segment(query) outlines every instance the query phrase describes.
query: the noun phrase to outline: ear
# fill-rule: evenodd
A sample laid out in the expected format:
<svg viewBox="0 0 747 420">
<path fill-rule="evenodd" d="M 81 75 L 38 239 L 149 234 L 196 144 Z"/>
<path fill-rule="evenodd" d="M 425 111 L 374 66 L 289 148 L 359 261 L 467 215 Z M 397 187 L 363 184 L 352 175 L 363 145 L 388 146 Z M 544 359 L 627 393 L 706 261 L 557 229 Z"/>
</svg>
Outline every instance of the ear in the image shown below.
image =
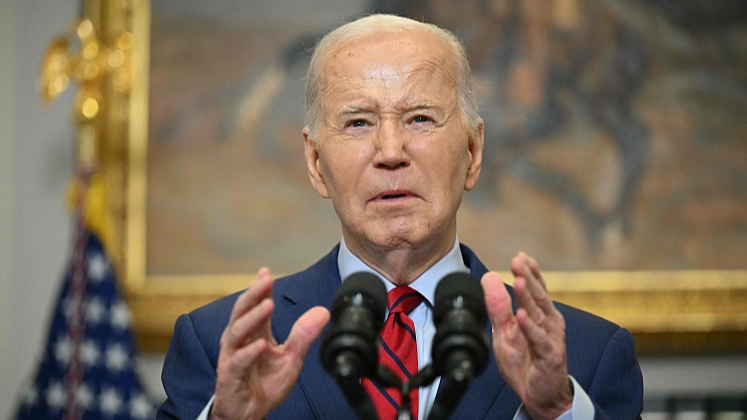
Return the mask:
<svg viewBox="0 0 747 420">
<path fill-rule="evenodd" d="M 484 123 L 482 119 L 478 117 L 477 125 L 477 129 L 474 136 L 470 137 L 468 146 L 470 159 L 465 182 L 465 190 L 467 191 L 471 190 L 475 186 L 480 174 L 483 153 L 484 145 Z"/>
<path fill-rule="evenodd" d="M 304 146 L 305 158 L 310 181 L 311 181 L 312 185 L 321 197 L 326 198 L 330 198 L 320 167 L 320 159 L 318 145 L 317 141 L 316 141 L 310 137 L 310 130 L 308 126 L 303 128 L 302 133 L 304 141 Z"/>
</svg>

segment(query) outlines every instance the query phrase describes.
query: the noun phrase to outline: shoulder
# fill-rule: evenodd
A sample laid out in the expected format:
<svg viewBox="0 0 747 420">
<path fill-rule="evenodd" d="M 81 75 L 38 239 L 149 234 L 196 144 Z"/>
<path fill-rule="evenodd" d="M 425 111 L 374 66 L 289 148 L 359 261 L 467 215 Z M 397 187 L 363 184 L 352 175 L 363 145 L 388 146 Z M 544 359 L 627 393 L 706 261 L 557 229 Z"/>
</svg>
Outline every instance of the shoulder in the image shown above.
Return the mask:
<svg viewBox="0 0 747 420">
<path fill-rule="evenodd" d="M 609 376 L 604 372 L 609 372 L 619 379 L 630 374 L 631 381 L 640 375 L 635 353 L 633 338 L 629 331 L 612 322 L 587 312 L 561 303 L 555 302 L 556 307 L 564 317 L 566 325 L 566 352 L 568 372 L 588 391 L 601 376 Z"/>
<path fill-rule="evenodd" d="M 620 327 L 613 323 L 600 317 L 574 307 L 569 306 L 555 301 L 554 304 L 566 320 L 566 326 L 573 338 L 584 336 L 590 339 L 605 341 L 609 339 Z M 463 258 L 465 263 L 470 269 L 471 275 L 479 279 L 489 270 L 471 249 L 464 244 L 460 244 Z M 513 300 L 513 289 L 510 285 L 506 286 Z"/>
<path fill-rule="evenodd" d="M 325 280 L 335 276 L 336 268 L 337 246 L 332 251 L 307 269 L 300 272 L 279 278 L 273 283 L 273 298 L 277 304 L 284 301 L 295 298 L 300 299 L 318 291 L 321 284 L 330 283 Z M 218 299 L 194 310 L 185 316 L 191 323 L 197 337 L 206 347 L 207 352 L 213 350 L 217 354 L 221 334 L 228 322 L 233 306 L 238 298 L 246 289 Z"/>
<path fill-rule="evenodd" d="M 607 354 L 617 354 L 627 359 L 635 359 L 632 337 L 629 332 L 612 322 L 577 308 L 558 302 L 554 302 L 555 306 L 565 319 L 566 327 L 566 342 L 569 372 L 581 383 L 579 376 L 583 377 L 593 375 L 593 369 L 601 363 L 605 363 Z M 471 249 L 464 244 L 460 244 L 464 262 L 470 269 L 473 276 L 479 279 L 488 270 Z M 506 285 L 506 286 L 513 300 L 513 287 Z"/>
<path fill-rule="evenodd" d="M 622 327 L 610 321 L 588 312 L 556 301 L 554 301 L 555 306 L 565 319 L 567 331 L 571 334 L 568 338 L 583 338 L 594 341 L 606 341 Z"/>
</svg>

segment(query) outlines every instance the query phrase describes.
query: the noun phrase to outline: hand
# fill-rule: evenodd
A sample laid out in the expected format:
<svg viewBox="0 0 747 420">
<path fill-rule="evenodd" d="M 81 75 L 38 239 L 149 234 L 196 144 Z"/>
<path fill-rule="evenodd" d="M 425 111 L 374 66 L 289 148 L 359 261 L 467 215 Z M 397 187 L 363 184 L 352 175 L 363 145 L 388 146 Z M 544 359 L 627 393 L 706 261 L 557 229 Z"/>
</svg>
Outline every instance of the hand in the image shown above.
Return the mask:
<svg viewBox="0 0 747 420">
<path fill-rule="evenodd" d="M 272 299 L 272 274 L 268 268 L 259 269 L 256 283 L 238 298 L 233 308 L 228 324 L 221 337 L 217 371 L 215 398 L 210 415 L 210 419 L 262 419 L 282 402 L 291 390 L 301 370 L 305 356 L 311 344 L 319 335 L 330 316 L 329 311 L 321 306 L 309 310 L 296 321 L 286 342 L 279 346 L 271 336 L 270 319 L 274 306 Z"/>
<path fill-rule="evenodd" d="M 499 369 L 509 384 L 520 398 L 532 418 L 536 420 L 552 420 L 571 408 L 573 396 L 567 373 L 565 341 L 565 321 L 552 302 L 547 292 L 545 283 L 535 260 L 524 253 L 520 253 L 511 261 L 511 269 L 515 279 L 514 289 L 518 307 L 515 316 L 512 310 L 511 299 L 499 275 L 495 273 L 486 273 L 481 281 L 485 294 L 486 304 L 493 328 L 493 348 Z"/>
</svg>

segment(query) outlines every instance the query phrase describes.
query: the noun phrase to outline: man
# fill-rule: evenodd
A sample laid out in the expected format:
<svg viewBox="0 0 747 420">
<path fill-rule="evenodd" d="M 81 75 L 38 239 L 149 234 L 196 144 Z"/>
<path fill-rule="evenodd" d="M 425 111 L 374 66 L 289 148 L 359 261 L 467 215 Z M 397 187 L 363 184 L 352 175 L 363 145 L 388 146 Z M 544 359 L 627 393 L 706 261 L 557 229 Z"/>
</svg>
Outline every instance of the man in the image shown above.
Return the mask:
<svg viewBox="0 0 747 420">
<path fill-rule="evenodd" d="M 374 15 L 349 23 L 328 34 L 315 49 L 307 77 L 308 122 L 303 131 L 305 156 L 311 183 L 321 196 L 330 199 L 341 221 L 342 241 L 330 254 L 305 271 L 273 282 L 269 269 L 261 269 L 253 286 L 243 293 L 224 298 L 180 318 L 163 368 L 163 383 L 169 398 L 159 410 L 158 418 L 262 419 L 353 418 L 354 414 L 331 376 L 321 368 L 318 337 L 330 318 L 328 308 L 343 278 L 360 269 L 375 273 L 387 282 L 387 289 L 408 285 L 426 299 L 411 312 L 417 340 L 419 368 L 428 363 L 434 333 L 431 313 L 435 283 L 449 272 L 464 271 L 481 280 L 492 329 L 492 356 L 487 369 L 472 384 L 452 414 L 452 418 L 509 420 L 515 414 L 536 420 L 596 418 L 636 419 L 642 411 L 642 380 L 629 333 L 607 321 L 550 301 L 537 263 L 522 252 L 510 262 L 516 287 L 505 286 L 497 274 L 489 272 L 470 250 L 457 242 L 456 216 L 464 191 L 473 189 L 480 172 L 483 144 L 483 125 L 470 90 L 469 67 L 462 47 L 451 34 L 429 25 L 394 16 Z M 419 391 L 418 418 L 426 419 L 438 390 L 438 382 Z"/>
</svg>

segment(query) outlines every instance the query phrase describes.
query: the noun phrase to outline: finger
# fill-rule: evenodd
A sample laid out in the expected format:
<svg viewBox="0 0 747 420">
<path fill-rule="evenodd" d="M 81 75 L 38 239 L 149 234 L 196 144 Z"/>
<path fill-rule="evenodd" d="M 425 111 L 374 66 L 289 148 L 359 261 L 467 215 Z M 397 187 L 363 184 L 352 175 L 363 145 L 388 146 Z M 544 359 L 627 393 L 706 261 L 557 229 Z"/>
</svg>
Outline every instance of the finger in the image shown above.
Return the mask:
<svg viewBox="0 0 747 420">
<path fill-rule="evenodd" d="M 270 320 L 274 305 L 271 299 L 266 299 L 242 315 L 227 326 L 223 336 L 224 345 L 227 351 L 231 351 L 235 349 L 240 348 L 259 338 L 268 339 Z"/>
<path fill-rule="evenodd" d="M 536 323 L 523 309 L 519 309 L 516 315 L 517 321 L 520 328 L 529 345 L 529 348 L 532 353 L 537 355 L 541 358 L 548 355 L 553 350 L 553 346 L 551 338 L 547 331 L 541 326 Z"/>
<path fill-rule="evenodd" d="M 511 299 L 501 278 L 497 273 L 489 272 L 482 276 L 481 283 L 485 298 L 485 302 L 490 319 L 492 324 L 496 330 L 501 330 L 515 323 Z"/>
<path fill-rule="evenodd" d="M 289 352 L 295 354 L 296 359 L 302 362 L 311 344 L 320 334 L 330 318 L 330 314 L 329 310 L 323 307 L 314 307 L 305 312 L 294 324 L 285 344 Z"/>
<path fill-rule="evenodd" d="M 547 315 L 554 315 L 556 310 L 552 301 L 543 282 L 538 279 L 528 266 L 524 266 L 523 269 L 524 276 L 526 280 L 526 284 L 537 306 Z M 533 317 L 535 320 L 539 318 Z"/>
<path fill-rule="evenodd" d="M 510 264 L 512 273 L 515 278 L 522 275 L 521 267 L 525 264 L 527 255 L 523 252 L 519 252 L 516 256 L 513 257 Z"/>
<path fill-rule="evenodd" d="M 229 372 L 237 373 L 246 372 L 254 364 L 267 348 L 267 341 L 264 339 L 258 339 L 239 349 L 231 356 Z"/>
<path fill-rule="evenodd" d="M 271 297 L 272 291 L 272 275 L 269 269 L 264 267 L 259 270 L 256 279 L 250 288 L 249 288 L 239 296 L 233 307 L 229 320 L 229 325 L 237 318 L 266 298 Z"/>
<path fill-rule="evenodd" d="M 512 261 L 511 265 L 514 276 L 523 275 L 523 268 L 528 267 L 533 276 L 538 279 L 541 284 L 546 288 L 545 282 L 540 270 L 539 266 L 537 262 L 534 258 L 522 251 L 517 254 Z"/>
<path fill-rule="evenodd" d="M 546 316 L 538 305 L 529 287 L 529 281 L 525 276 L 520 276 L 515 278 L 514 289 L 518 308 L 523 309 L 534 322 L 541 325 L 543 323 Z"/>
</svg>

